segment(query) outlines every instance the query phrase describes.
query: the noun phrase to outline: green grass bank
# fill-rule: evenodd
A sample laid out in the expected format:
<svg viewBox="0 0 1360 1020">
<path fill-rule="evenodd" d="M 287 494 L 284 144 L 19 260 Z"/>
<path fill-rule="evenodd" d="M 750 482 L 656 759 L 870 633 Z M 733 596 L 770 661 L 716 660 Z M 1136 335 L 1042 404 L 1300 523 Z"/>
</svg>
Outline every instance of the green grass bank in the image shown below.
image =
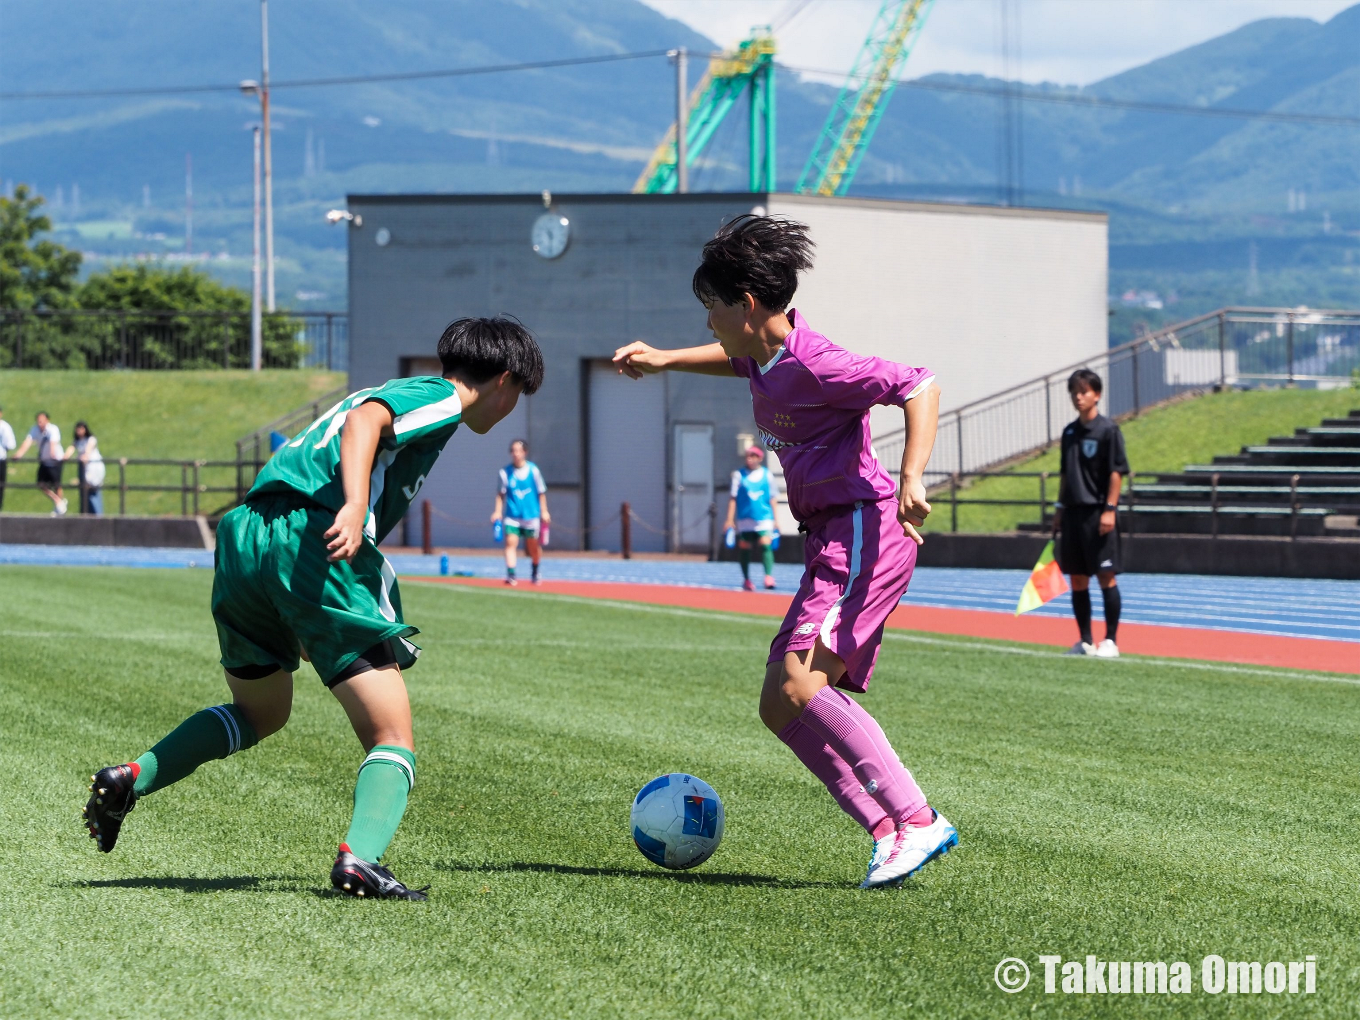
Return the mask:
<svg viewBox="0 0 1360 1020">
<path fill-rule="evenodd" d="M 234 460 L 234 440 L 344 383 L 345 374 L 305 370 L 144 372 L 0 370 L 0 404 L 20 443 L 38 410 L 46 410 L 61 430 L 65 446 L 70 444 L 75 421 L 85 420 L 98 439 L 104 457 Z M 130 493 L 128 513 L 179 513 L 180 501 L 178 494 Z M 3 509 L 8 512 L 48 512 L 51 504 L 39 492 L 8 489 Z M 178 484 L 180 469 L 143 468 L 129 474 L 129 484 Z M 24 461 L 10 464 L 11 480 L 31 483 L 36 469 L 33 451 Z M 105 493 L 105 513 L 116 512 L 116 473 L 111 467 Z M 204 478 L 210 484 L 231 484 L 228 471 Z M 74 484 L 75 468 L 68 464 L 65 477 Z"/>
</svg>

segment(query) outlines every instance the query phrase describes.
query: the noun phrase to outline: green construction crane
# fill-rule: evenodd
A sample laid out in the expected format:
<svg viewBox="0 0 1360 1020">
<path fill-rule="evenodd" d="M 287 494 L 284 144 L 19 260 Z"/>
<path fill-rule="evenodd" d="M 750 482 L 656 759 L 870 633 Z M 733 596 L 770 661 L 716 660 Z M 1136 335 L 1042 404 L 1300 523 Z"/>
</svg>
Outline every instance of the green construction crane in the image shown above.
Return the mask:
<svg viewBox="0 0 1360 1020">
<path fill-rule="evenodd" d="M 884 0 L 871 27 L 865 42 L 832 108 L 795 188 L 796 193 L 826 195 L 845 195 L 885 110 L 896 83 L 895 73 L 908 56 L 932 6 L 934 0 Z"/>
<path fill-rule="evenodd" d="M 711 58 L 706 73 L 690 95 L 685 135 L 685 164 L 687 169 L 697 161 L 726 116 L 748 88 L 750 92 L 750 191 L 775 190 L 775 40 L 769 28 L 759 28 L 735 49 Z M 676 193 L 680 183 L 677 171 L 676 128 L 673 124 L 632 189 L 634 193 Z"/>
</svg>

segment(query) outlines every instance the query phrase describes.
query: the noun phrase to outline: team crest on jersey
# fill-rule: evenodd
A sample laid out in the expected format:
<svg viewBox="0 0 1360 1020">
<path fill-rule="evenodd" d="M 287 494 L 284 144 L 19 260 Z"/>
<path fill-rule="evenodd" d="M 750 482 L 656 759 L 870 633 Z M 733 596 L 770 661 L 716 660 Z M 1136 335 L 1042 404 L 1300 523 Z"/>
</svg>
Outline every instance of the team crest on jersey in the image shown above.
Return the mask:
<svg viewBox="0 0 1360 1020">
<path fill-rule="evenodd" d="M 1098 447 L 1098 441 L 1095 439 L 1082 439 L 1081 448 L 1083 456 L 1089 459 L 1096 455 Z"/>
</svg>

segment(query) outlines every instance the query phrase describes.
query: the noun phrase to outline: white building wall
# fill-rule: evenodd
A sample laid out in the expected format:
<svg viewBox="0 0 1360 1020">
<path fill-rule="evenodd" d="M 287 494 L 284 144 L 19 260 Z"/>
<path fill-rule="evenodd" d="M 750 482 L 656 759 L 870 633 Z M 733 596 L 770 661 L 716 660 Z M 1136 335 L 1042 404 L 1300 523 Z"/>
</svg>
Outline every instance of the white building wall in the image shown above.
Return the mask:
<svg viewBox="0 0 1360 1020">
<path fill-rule="evenodd" d="M 800 285 L 794 304 L 816 330 L 849 349 L 933 369 L 943 392 L 941 409 L 950 410 L 1103 351 L 1108 347 L 1107 218 L 1102 214 L 769 195 L 769 211 L 807 223 L 817 247 L 816 265 Z M 900 411 L 875 409 L 875 435 L 903 427 Z"/>
</svg>

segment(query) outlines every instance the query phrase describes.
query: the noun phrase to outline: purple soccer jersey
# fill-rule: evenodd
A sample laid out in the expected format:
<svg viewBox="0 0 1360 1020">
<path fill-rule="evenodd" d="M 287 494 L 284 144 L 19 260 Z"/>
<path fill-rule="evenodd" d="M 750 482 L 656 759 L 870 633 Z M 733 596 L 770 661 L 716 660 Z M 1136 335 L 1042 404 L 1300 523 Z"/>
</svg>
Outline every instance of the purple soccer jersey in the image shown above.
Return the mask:
<svg viewBox="0 0 1360 1020">
<path fill-rule="evenodd" d="M 875 405 L 902 406 L 935 378 L 929 371 L 846 351 L 812 329 L 795 309 L 787 313 L 794 328 L 775 357 L 763 367 L 751 357 L 729 359 L 736 374 L 749 380 L 756 422 L 765 446 L 776 451 L 783 467 L 789 509 L 800 522 L 827 508 L 892 498 L 896 491 L 895 481 L 873 454 L 868 410 Z"/>
</svg>

